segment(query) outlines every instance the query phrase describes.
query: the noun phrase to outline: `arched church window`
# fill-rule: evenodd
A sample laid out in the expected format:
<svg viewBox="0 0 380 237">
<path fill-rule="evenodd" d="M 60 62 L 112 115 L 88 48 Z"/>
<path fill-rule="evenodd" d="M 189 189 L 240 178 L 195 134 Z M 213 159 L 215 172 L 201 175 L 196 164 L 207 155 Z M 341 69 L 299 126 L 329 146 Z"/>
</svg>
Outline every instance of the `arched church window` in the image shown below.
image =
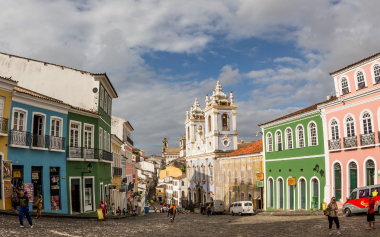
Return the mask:
<svg viewBox="0 0 380 237">
<path fill-rule="evenodd" d="M 209 114 L 208 119 L 208 132 L 211 132 L 211 117 Z"/>
<path fill-rule="evenodd" d="M 231 130 L 229 128 L 229 117 L 228 115 L 224 113 L 223 115 L 222 113 L 222 131 L 227 131 Z"/>
<path fill-rule="evenodd" d="M 213 167 L 210 163 L 209 168 L 209 172 L 210 182 L 213 182 Z"/>
<path fill-rule="evenodd" d="M 206 180 L 205 167 L 206 166 L 202 166 L 202 181 L 205 182 Z"/>
</svg>

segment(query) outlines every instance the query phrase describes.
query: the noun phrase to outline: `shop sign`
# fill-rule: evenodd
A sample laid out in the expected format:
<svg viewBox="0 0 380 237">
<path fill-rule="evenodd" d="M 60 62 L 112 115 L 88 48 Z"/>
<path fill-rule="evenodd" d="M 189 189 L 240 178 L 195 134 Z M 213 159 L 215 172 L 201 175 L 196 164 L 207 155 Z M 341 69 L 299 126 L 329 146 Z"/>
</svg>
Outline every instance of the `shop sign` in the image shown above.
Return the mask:
<svg viewBox="0 0 380 237">
<path fill-rule="evenodd" d="M 10 181 L 5 181 L 4 184 L 4 188 L 5 198 L 11 198 L 12 196 L 12 186 Z"/>
<path fill-rule="evenodd" d="M 258 173 L 256 174 L 257 180 L 263 181 L 261 180 L 264 180 L 264 174 L 262 173 Z"/>
<path fill-rule="evenodd" d="M 39 178 L 38 172 L 34 172 L 33 174 L 32 172 L 32 180 L 38 180 Z"/>
<path fill-rule="evenodd" d="M 3 179 L 6 180 L 11 180 L 12 178 L 12 161 L 3 161 Z"/>
<path fill-rule="evenodd" d="M 24 183 L 24 192 L 28 193 L 26 194 L 29 198 L 29 202 L 33 202 L 34 200 L 34 184 L 28 184 Z"/>
<path fill-rule="evenodd" d="M 264 182 L 262 181 L 257 181 L 257 187 L 261 187 L 259 188 L 264 187 Z"/>
<path fill-rule="evenodd" d="M 288 180 L 289 186 L 295 186 L 296 184 L 296 178 L 289 178 Z"/>
<path fill-rule="evenodd" d="M 13 171 L 13 178 L 21 178 L 21 171 Z"/>
</svg>

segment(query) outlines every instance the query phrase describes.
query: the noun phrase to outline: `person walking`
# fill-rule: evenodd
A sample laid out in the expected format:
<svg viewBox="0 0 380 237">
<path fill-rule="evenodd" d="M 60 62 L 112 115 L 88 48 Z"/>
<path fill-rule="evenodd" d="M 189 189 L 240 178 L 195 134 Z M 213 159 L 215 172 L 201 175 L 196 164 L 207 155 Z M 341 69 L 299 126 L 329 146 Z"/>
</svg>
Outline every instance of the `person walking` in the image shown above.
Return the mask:
<svg viewBox="0 0 380 237">
<path fill-rule="evenodd" d="M 100 202 L 99 208 L 103 209 L 102 210 L 104 220 L 106 220 L 106 205 L 103 201 L 102 199 Z"/>
<path fill-rule="evenodd" d="M 111 206 L 112 215 L 114 216 L 116 213 L 116 208 L 114 203 L 112 203 Z"/>
<path fill-rule="evenodd" d="M 171 222 L 174 222 L 175 215 L 176 211 L 176 208 L 174 204 L 172 204 L 169 209 L 168 212 L 168 216 L 170 216 Z"/>
<path fill-rule="evenodd" d="M 17 198 L 20 204 L 19 218 L 20 226 L 21 227 L 23 228 L 24 226 L 23 221 L 24 215 L 26 216 L 31 228 L 33 228 L 34 225 L 33 225 L 31 217 L 29 213 L 29 197 L 25 195 L 23 190 L 20 190 L 18 195 Z"/>
<path fill-rule="evenodd" d="M 338 206 L 336 202 L 336 198 L 332 196 L 331 201 L 328 205 L 326 209 L 330 210 L 329 211 L 328 219 L 329 223 L 329 235 L 332 235 L 332 226 L 333 222 L 335 222 L 337 229 L 337 235 L 341 235 L 340 230 L 340 226 L 338 216 Z"/>
<path fill-rule="evenodd" d="M 42 195 L 38 195 L 38 199 L 36 203 L 32 205 L 37 207 L 37 215 L 36 219 L 38 219 L 39 215 L 41 220 L 42 218 L 41 210 L 42 208 Z"/>
<path fill-rule="evenodd" d="M 373 229 L 375 229 L 375 217 L 374 213 L 375 199 L 374 201 L 371 193 L 369 196 L 369 206 L 367 212 L 367 221 L 369 225 L 369 228 L 368 226 L 367 230 L 371 230 L 371 221 L 373 224 Z"/>
<path fill-rule="evenodd" d="M 179 215 L 180 210 L 180 206 L 178 204 L 177 209 L 177 214 Z"/>
<path fill-rule="evenodd" d="M 209 206 L 207 208 L 207 213 L 208 217 L 211 216 L 212 208 L 210 203 Z"/>
<path fill-rule="evenodd" d="M 17 212 L 17 194 L 16 189 L 14 189 L 12 197 L 12 205 L 14 212 Z"/>
</svg>

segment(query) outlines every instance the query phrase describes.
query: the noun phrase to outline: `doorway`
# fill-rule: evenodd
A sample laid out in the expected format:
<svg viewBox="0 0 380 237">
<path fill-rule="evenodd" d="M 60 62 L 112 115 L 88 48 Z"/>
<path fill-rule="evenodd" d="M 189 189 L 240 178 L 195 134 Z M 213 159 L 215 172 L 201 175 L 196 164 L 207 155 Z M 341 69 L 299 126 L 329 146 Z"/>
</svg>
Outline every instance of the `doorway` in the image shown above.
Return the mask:
<svg viewBox="0 0 380 237">
<path fill-rule="evenodd" d="M 71 190 L 71 210 L 72 214 L 77 213 L 81 213 L 80 193 L 80 180 L 79 178 L 77 179 L 71 179 L 71 184 L 70 182 Z"/>
<path fill-rule="evenodd" d="M 93 179 L 91 178 L 84 178 L 84 212 L 93 211 L 93 204 L 94 200 L 93 193 Z"/>
<path fill-rule="evenodd" d="M 40 195 L 44 196 L 42 194 L 42 167 L 40 167 L 32 166 L 32 178 L 34 194 L 33 193 L 34 199 L 34 200 L 38 200 L 38 196 Z M 43 198 L 42 205 L 42 209 L 44 209 L 44 200 Z M 37 210 L 37 206 L 33 206 L 33 210 Z"/>
</svg>

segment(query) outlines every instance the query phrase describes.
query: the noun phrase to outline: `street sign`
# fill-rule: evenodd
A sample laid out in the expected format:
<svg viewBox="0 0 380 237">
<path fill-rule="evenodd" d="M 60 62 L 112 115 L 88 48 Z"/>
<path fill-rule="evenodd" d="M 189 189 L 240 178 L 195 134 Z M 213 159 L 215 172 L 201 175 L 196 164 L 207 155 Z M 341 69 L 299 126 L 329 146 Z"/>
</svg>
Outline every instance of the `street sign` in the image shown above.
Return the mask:
<svg viewBox="0 0 380 237">
<path fill-rule="evenodd" d="M 290 186 L 295 186 L 296 184 L 296 178 L 290 178 L 288 179 L 289 185 Z"/>
<path fill-rule="evenodd" d="M 259 188 L 264 187 L 264 182 L 262 181 L 257 181 L 257 187 L 261 187 Z"/>
<path fill-rule="evenodd" d="M 262 173 L 258 173 L 256 174 L 257 180 L 263 181 L 261 180 L 264 180 L 264 174 Z"/>
</svg>

